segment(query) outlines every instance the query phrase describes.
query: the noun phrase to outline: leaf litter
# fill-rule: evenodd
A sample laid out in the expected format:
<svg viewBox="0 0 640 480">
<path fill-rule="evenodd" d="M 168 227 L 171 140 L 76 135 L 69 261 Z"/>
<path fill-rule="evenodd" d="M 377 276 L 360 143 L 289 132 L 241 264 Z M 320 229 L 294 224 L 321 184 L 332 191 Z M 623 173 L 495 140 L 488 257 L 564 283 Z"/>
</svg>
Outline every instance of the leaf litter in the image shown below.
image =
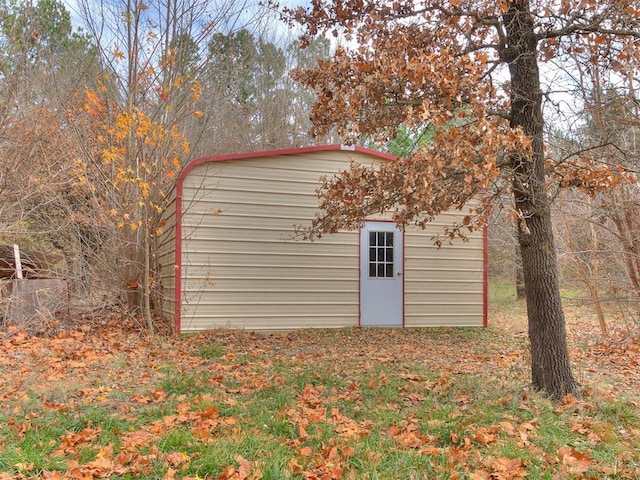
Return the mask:
<svg viewBox="0 0 640 480">
<path fill-rule="evenodd" d="M 555 405 L 527 388 L 528 367 L 526 341 L 521 324 L 492 314 L 496 325 L 486 329 L 427 329 L 385 330 L 371 329 L 309 330 L 270 334 L 222 330 L 180 337 L 146 335 L 135 322 L 118 319 L 63 329 L 49 337 L 14 331 L 0 342 L 0 479 L 189 478 L 242 479 L 281 478 L 330 479 L 353 478 L 468 478 L 472 479 L 563 478 L 640 478 L 640 435 L 638 383 L 639 336 L 621 329 L 605 340 L 597 335 L 592 324 L 568 315 L 569 342 L 575 371 L 585 389 L 581 398 L 567 397 Z M 49 426 L 55 431 L 45 443 L 34 445 L 50 458 L 29 460 L 28 441 Z M 207 451 L 224 448 L 216 465 L 207 464 Z M 214 345 L 217 355 L 203 355 L 203 347 Z"/>
</svg>

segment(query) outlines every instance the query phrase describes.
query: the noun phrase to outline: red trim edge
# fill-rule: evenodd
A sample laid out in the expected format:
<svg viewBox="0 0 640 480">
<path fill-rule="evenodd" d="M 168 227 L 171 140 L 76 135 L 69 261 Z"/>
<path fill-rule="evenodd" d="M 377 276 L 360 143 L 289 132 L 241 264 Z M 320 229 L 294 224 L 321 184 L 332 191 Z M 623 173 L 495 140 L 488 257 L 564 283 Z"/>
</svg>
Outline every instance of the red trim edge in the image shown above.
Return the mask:
<svg viewBox="0 0 640 480">
<path fill-rule="evenodd" d="M 489 242 L 488 225 L 485 225 L 483 231 L 483 304 L 483 327 L 488 327 L 488 270 L 489 266 L 488 259 L 488 248 Z"/>
<path fill-rule="evenodd" d="M 176 184 L 175 219 L 175 247 L 174 270 L 175 275 L 174 288 L 174 333 L 177 335 L 181 333 L 182 267 L 182 206 L 183 184 L 190 171 L 202 164 L 211 162 L 261 158 L 288 155 L 294 155 L 324 151 L 352 151 L 366 154 L 377 158 L 395 161 L 399 157 L 359 146 L 346 146 L 337 144 L 323 145 L 275 150 L 251 152 L 203 157 L 193 160 L 185 165 L 181 172 Z"/>
</svg>

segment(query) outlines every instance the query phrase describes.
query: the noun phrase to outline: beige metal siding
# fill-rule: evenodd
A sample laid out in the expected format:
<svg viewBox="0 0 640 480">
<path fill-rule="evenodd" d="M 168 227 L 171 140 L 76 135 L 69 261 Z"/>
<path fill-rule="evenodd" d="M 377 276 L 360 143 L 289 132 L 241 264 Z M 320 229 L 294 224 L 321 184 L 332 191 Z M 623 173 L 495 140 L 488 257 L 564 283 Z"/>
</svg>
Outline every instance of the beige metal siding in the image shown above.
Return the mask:
<svg viewBox="0 0 640 480">
<path fill-rule="evenodd" d="M 435 326 L 482 326 L 484 321 L 484 240 L 481 232 L 470 235 L 468 243 L 457 239 L 451 244 L 445 242 L 439 250 L 433 243 L 434 235 L 443 231 L 443 227 L 457 220 L 460 224 L 465 213 L 459 212 L 451 212 L 438 218 L 423 231 L 413 230 L 405 234 L 405 326 L 410 327 Z"/>
<path fill-rule="evenodd" d="M 328 328 L 357 325 L 359 321 L 359 232 L 343 232 L 312 242 L 301 240 L 295 233 L 294 225 L 308 225 L 318 209 L 315 191 L 322 176 L 331 175 L 347 168 L 352 159 L 367 164 L 381 160 L 359 152 L 317 151 L 309 153 L 202 163 L 192 169 L 184 180 L 182 199 L 182 290 L 181 331 L 195 331 L 216 328 L 244 328 L 260 330 L 282 330 L 313 327 Z M 463 214 L 455 212 L 442 215 L 423 232 L 408 228 L 405 233 L 404 288 L 405 326 L 482 325 L 484 309 L 483 239 L 481 234 L 472 235 L 468 243 L 457 242 L 439 249 L 434 246 L 432 236 L 454 220 L 461 221 Z M 160 255 L 163 268 L 162 281 L 172 285 L 168 259 L 173 251 L 165 246 Z"/>
<path fill-rule="evenodd" d="M 176 244 L 175 237 L 176 233 L 175 198 L 175 190 L 174 190 L 162 215 L 161 220 L 164 224 L 162 227 L 163 231 L 157 240 L 156 250 L 160 276 L 159 281 L 159 299 L 161 310 L 161 316 L 168 319 L 175 320 L 175 277 L 176 273 L 175 264 L 175 254 Z"/>
<path fill-rule="evenodd" d="M 193 331 L 221 327 L 267 330 L 318 327 L 336 327 L 357 325 L 359 314 L 359 249 L 357 232 L 341 233 L 313 242 L 303 241 L 296 234 L 294 226 L 309 223 L 316 213 L 318 201 L 314 194 L 322 176 L 347 168 L 352 157 L 371 164 L 373 158 L 356 152 L 329 152 L 205 163 L 194 168 L 185 180 L 183 188 L 183 241 L 182 246 L 183 286 L 182 331 Z"/>
</svg>

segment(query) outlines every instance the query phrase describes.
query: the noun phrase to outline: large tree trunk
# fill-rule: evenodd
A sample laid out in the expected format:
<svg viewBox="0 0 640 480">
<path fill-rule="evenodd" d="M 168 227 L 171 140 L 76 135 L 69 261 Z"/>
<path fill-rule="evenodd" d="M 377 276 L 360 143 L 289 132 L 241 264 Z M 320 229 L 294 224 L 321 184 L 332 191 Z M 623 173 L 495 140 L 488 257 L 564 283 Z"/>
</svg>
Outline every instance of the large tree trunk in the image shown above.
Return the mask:
<svg viewBox="0 0 640 480">
<path fill-rule="evenodd" d="M 515 274 L 516 296 L 517 300 L 521 300 L 526 298 L 526 293 L 525 289 L 523 268 L 522 263 L 520 244 L 516 244 L 515 259 Z M 516 231 L 517 235 L 516 238 L 520 237 L 519 231 L 518 227 Z"/>
<path fill-rule="evenodd" d="M 518 224 L 518 238 L 521 250 L 527 306 L 533 387 L 545 392 L 556 399 L 576 391 L 577 385 L 572 374 L 568 354 L 565 323 L 560 296 L 557 265 L 548 196 L 545 184 L 542 103 L 542 97 L 537 59 L 537 45 L 528 0 L 511 0 L 509 10 L 504 17 L 507 33 L 507 43 L 503 58 L 508 62 L 511 79 L 511 127 L 521 127 L 533 140 L 530 155 L 514 154 L 512 158 L 514 197 L 520 220 Z"/>
</svg>

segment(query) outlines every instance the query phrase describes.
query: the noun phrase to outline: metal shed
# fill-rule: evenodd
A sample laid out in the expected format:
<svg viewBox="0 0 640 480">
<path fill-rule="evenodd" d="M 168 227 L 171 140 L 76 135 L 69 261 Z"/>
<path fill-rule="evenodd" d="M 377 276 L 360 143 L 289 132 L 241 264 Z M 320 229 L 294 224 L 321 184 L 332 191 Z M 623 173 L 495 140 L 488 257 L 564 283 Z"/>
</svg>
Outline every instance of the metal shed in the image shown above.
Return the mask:
<svg viewBox="0 0 640 480">
<path fill-rule="evenodd" d="M 468 242 L 457 242 L 437 248 L 433 243 L 433 235 L 455 220 L 461 221 L 465 212 L 446 212 L 424 230 L 407 228 L 404 232 L 383 216 L 370 218 L 360 231 L 343 231 L 312 242 L 297 238 L 294 226 L 309 223 L 316 214 L 318 203 L 315 193 L 321 177 L 334 175 L 347 168 L 352 161 L 369 165 L 394 160 L 392 156 L 363 148 L 328 145 L 322 146 L 200 158 L 189 163 L 181 173 L 164 214 L 164 232 L 159 241 L 158 256 L 164 315 L 173 320 L 177 333 L 220 328 L 249 329 L 262 331 L 357 326 L 408 327 L 446 326 L 484 326 L 487 321 L 487 231 L 471 235 Z"/>
</svg>

